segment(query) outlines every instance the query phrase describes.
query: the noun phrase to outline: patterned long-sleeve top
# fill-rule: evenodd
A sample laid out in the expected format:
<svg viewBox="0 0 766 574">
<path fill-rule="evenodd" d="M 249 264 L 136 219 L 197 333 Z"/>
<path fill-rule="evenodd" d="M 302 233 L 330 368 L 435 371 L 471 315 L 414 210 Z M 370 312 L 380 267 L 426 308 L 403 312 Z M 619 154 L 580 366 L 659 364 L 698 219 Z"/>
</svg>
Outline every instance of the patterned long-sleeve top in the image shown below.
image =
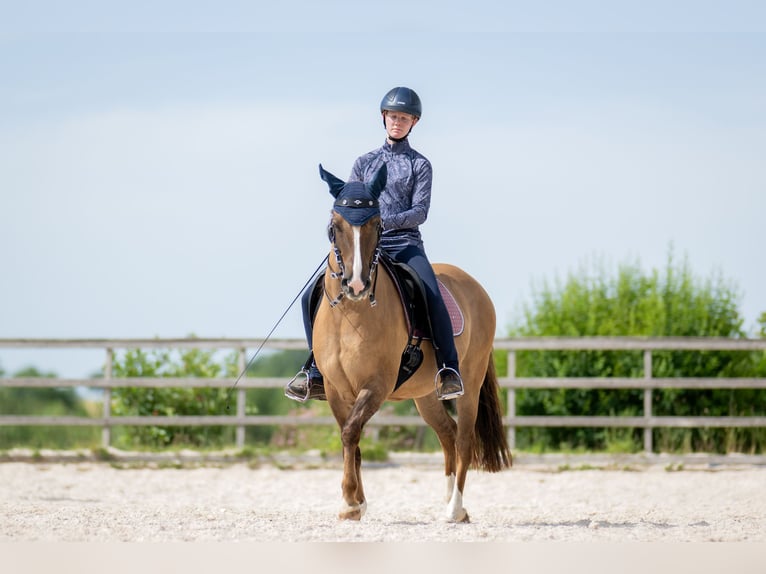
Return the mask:
<svg viewBox="0 0 766 574">
<path fill-rule="evenodd" d="M 384 236 L 403 235 L 420 242 L 419 225 L 425 222 L 430 206 L 432 178 L 432 167 L 428 159 L 412 148 L 406 140 L 390 144 L 386 141 L 383 146 L 357 158 L 352 169 L 349 181 L 369 181 L 384 162 L 387 166 L 387 181 L 386 186 L 380 197 L 380 205 Z"/>
</svg>

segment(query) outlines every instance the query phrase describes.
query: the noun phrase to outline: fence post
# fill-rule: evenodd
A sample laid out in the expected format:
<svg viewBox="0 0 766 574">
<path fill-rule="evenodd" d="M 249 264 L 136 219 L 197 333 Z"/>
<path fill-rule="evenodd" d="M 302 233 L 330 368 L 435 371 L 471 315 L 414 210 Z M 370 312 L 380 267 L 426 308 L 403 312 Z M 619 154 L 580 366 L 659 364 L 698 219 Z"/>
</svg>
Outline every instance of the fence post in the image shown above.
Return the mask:
<svg viewBox="0 0 766 574">
<path fill-rule="evenodd" d="M 644 428 L 644 452 L 649 455 L 653 453 L 653 428 L 650 421 L 652 414 L 652 389 L 645 387 L 643 396 L 645 425 Z M 652 378 L 652 355 L 650 349 L 645 349 L 643 353 L 643 361 L 644 379 L 646 383 L 650 382 Z"/>
<path fill-rule="evenodd" d="M 110 424 L 111 410 L 111 399 L 112 391 L 111 387 L 105 386 L 103 389 L 103 403 L 102 410 L 104 422 L 102 429 L 102 447 L 106 449 L 111 445 L 111 428 Z M 113 362 L 114 352 L 112 348 L 106 348 L 106 357 L 104 369 L 104 380 L 110 382 L 113 374 Z"/>
<path fill-rule="evenodd" d="M 516 429 L 514 420 L 516 415 L 515 394 L 515 388 L 509 388 L 507 398 L 507 412 L 509 420 L 509 425 L 507 431 L 507 441 L 510 449 L 515 449 L 516 445 Z M 508 376 L 511 380 L 516 378 L 516 354 L 515 350 L 509 350 L 507 354 L 507 366 Z"/>
<path fill-rule="evenodd" d="M 243 388 L 237 388 L 237 402 L 236 417 L 242 419 L 246 415 L 246 390 Z M 240 348 L 238 354 L 238 371 L 242 374 L 243 378 L 247 376 L 246 369 L 246 348 Z M 236 448 L 243 449 L 245 445 L 245 426 L 239 423 L 236 427 Z"/>
</svg>

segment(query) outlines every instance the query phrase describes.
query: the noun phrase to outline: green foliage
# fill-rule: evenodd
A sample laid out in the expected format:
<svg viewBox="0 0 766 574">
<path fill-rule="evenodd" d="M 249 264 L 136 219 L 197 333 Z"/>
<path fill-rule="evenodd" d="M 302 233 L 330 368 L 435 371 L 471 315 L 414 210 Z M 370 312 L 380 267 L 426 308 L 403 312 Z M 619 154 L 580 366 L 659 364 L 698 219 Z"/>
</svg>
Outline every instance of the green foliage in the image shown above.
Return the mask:
<svg viewBox="0 0 766 574">
<path fill-rule="evenodd" d="M 308 350 L 287 350 L 263 355 L 255 360 L 249 368 L 247 372 L 248 376 L 279 377 L 293 376 L 307 360 L 308 354 Z"/>
<path fill-rule="evenodd" d="M 113 414 L 118 415 L 161 415 L 166 416 L 189 415 L 212 415 L 235 414 L 236 395 L 229 396 L 229 389 L 181 388 L 132 388 L 116 389 L 113 393 Z M 166 350 L 147 351 L 136 349 L 128 351 L 116 360 L 113 369 L 114 377 L 236 377 L 239 373 L 236 352 L 224 357 L 222 361 L 215 360 L 214 352 L 195 350 L 178 351 Z M 124 448 L 181 446 L 216 447 L 233 442 L 233 430 L 220 427 L 174 427 L 153 426 L 124 428 L 116 435 L 115 442 Z M 247 377 L 286 377 L 294 375 L 306 361 L 307 351 L 294 350 L 265 354 L 253 362 L 247 369 Z M 246 394 L 246 414 L 266 413 L 272 415 L 287 414 L 294 410 L 305 410 L 317 406 L 315 400 L 302 406 L 286 399 L 282 389 L 247 389 Z M 246 441 L 252 445 L 289 447 L 300 430 L 261 425 L 246 428 Z M 313 443 L 324 445 L 326 439 L 316 434 Z"/>
<path fill-rule="evenodd" d="M 228 407 L 228 390 L 215 388 L 151 388 L 127 387 L 114 390 L 112 394 L 112 412 L 119 416 L 192 416 L 233 414 Z M 225 376 L 236 377 L 236 354 L 225 358 L 222 363 L 215 360 L 214 352 L 197 349 L 181 350 L 149 350 L 133 349 L 116 358 L 113 365 L 114 377 L 187 377 L 210 378 Z M 233 441 L 233 429 L 224 427 L 147 426 L 143 427 L 125 427 L 115 435 L 116 445 L 126 448 L 181 446 L 219 446 Z"/>
<path fill-rule="evenodd" d="M 253 377 L 293 377 L 305 362 L 309 351 L 305 350 L 290 350 L 272 353 L 257 358 L 248 369 L 247 375 Z M 274 415 L 282 415 L 287 414 L 298 406 L 295 402 L 285 398 L 283 389 L 268 388 L 266 389 L 251 389 L 247 391 L 247 405 L 253 405 L 256 412 Z M 247 427 L 246 434 L 247 442 L 264 445 L 270 444 L 280 429 L 276 426 L 270 425 Z M 310 408 L 310 404 L 300 406 L 304 408 Z"/>
<path fill-rule="evenodd" d="M 5 415 L 72 416 L 88 416 L 86 406 L 73 388 L 23 388 L 1 387 L 0 392 L 0 414 Z M 14 427 L 0 427 L 0 449 L 8 449 L 17 447 L 40 448 L 56 448 L 61 449 L 92 446 L 97 443 L 100 436 L 100 429 L 84 427 L 16 426 Z M 32 366 L 14 373 L 14 378 L 55 378 L 55 373 L 40 371 Z"/>
<path fill-rule="evenodd" d="M 620 265 L 616 277 L 610 276 L 603 266 L 582 267 L 563 284 L 558 281 L 553 288 L 546 283 L 534 295 L 532 304 L 525 307 L 522 321 L 511 327 L 511 336 L 699 336 L 740 338 L 745 336 L 737 306 L 740 295 L 718 274 L 702 282 L 693 276 L 686 260 L 677 265 L 670 253 L 664 272 L 643 273 L 638 262 Z M 517 413 L 521 415 L 565 415 L 637 416 L 643 413 L 642 390 L 579 390 L 565 389 L 537 390 L 523 389 L 516 392 Z M 535 352 L 517 352 L 517 376 L 529 377 L 643 377 L 642 352 Z M 763 415 L 766 410 L 766 393 L 762 390 L 688 390 L 669 389 L 653 391 L 653 414 L 671 416 Z M 734 377 L 763 375 L 766 360 L 763 353 L 739 352 L 654 352 L 653 357 L 653 377 Z M 555 449 L 611 449 L 638 450 L 642 442 L 642 430 L 629 430 L 532 428 L 519 430 L 517 437 L 520 448 Z M 654 443 L 661 450 L 695 450 L 725 452 L 732 449 L 760 453 L 766 435 L 762 429 L 656 429 Z"/>
<path fill-rule="evenodd" d="M 583 266 L 563 284 L 557 281 L 554 288 L 545 283 L 533 296 L 533 304 L 524 308 L 524 323 L 511 327 L 512 334 L 523 336 L 618 336 L 744 336 L 737 306 L 740 295 L 718 274 L 702 282 L 694 277 L 686 260 L 679 264 L 675 264 L 671 251 L 663 274 L 654 269 L 650 274 L 644 274 L 638 262 L 627 263 L 619 266 L 616 278 L 612 277 L 602 264 L 596 264 L 590 269 Z"/>
</svg>

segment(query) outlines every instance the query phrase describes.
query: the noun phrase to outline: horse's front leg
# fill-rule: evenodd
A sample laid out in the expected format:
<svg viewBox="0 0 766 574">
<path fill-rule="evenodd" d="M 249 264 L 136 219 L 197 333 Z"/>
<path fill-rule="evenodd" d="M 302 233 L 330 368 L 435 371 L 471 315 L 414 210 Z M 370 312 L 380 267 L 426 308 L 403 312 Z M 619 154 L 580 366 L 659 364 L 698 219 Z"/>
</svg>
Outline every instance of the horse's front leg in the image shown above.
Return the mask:
<svg viewBox="0 0 766 574">
<path fill-rule="evenodd" d="M 365 513 L 367 505 L 361 477 L 361 451 L 358 446 L 348 455 L 349 449 L 344 445 L 343 455 L 344 457 L 344 473 L 342 482 L 343 502 L 339 511 L 339 518 L 345 520 L 360 520 Z"/>
<path fill-rule="evenodd" d="M 343 446 L 344 473 L 342 483 L 343 504 L 339 513 L 339 519 L 360 520 L 366 510 L 366 503 L 361 476 L 361 452 L 359 444 L 364 426 L 380 407 L 383 401 L 380 394 L 363 389 L 359 394 L 355 403 L 341 429 L 341 438 Z"/>
</svg>

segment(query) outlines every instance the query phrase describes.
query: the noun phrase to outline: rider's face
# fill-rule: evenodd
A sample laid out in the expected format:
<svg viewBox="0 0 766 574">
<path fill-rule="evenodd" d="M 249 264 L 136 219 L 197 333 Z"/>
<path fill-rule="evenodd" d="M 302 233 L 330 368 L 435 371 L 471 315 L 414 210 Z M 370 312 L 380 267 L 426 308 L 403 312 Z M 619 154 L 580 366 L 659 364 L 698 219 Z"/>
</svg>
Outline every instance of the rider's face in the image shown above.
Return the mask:
<svg viewBox="0 0 766 574">
<path fill-rule="evenodd" d="M 386 131 L 389 138 L 396 140 L 406 137 L 410 130 L 417 123 L 418 118 L 408 113 L 385 110 L 384 114 Z"/>
</svg>

